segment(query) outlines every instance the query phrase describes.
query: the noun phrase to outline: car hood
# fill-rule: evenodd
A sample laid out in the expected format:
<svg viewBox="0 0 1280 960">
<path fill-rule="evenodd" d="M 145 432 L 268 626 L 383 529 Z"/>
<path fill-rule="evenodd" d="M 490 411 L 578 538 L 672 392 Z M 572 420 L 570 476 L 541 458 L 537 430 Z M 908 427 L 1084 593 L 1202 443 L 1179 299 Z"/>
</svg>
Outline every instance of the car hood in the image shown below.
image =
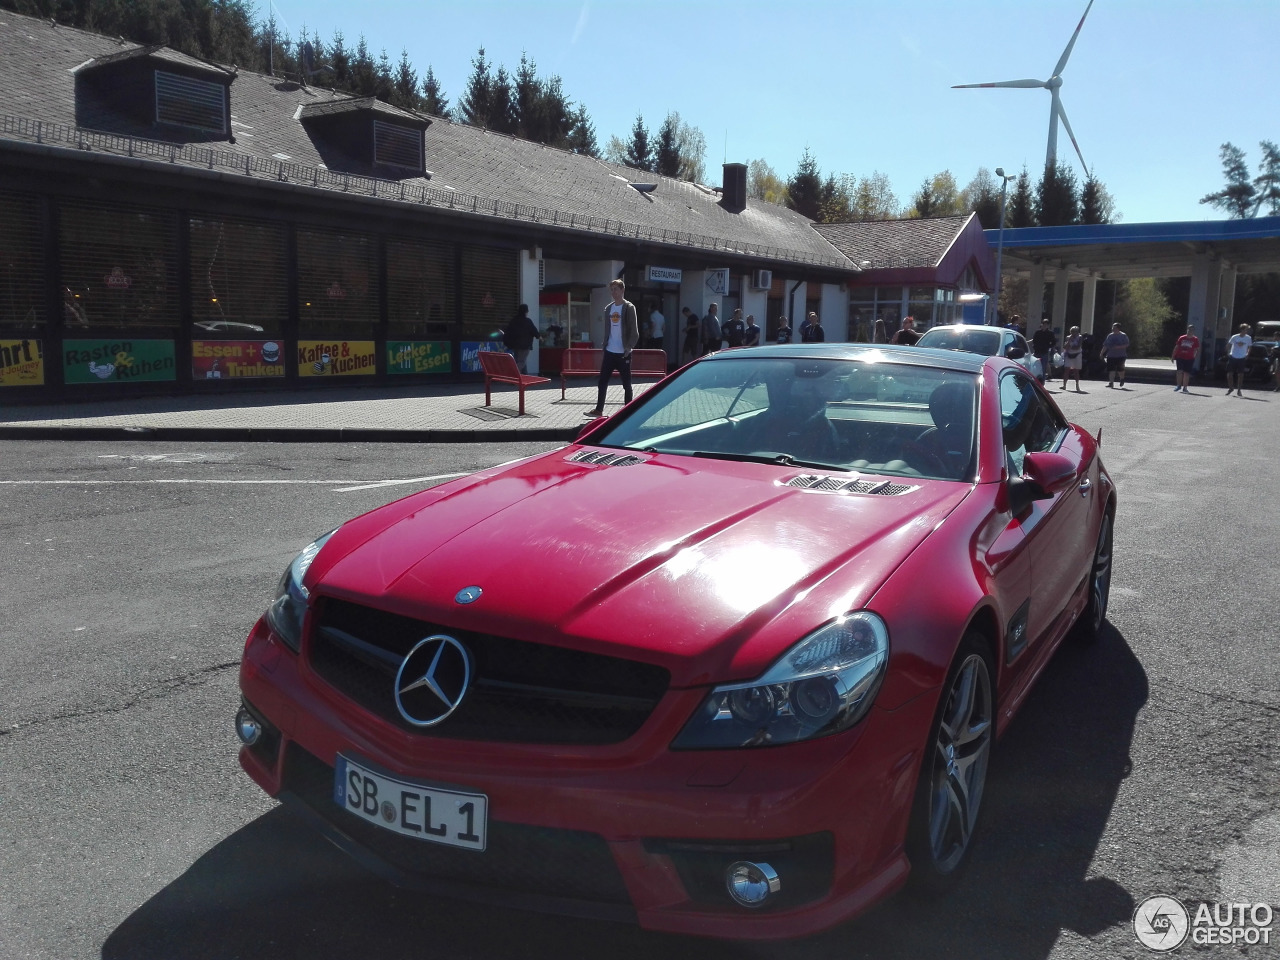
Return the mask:
<svg viewBox="0 0 1280 960">
<path fill-rule="evenodd" d="M 864 604 L 887 577 L 973 488 L 961 483 L 912 480 L 915 489 L 894 496 L 827 493 L 787 485 L 805 470 L 655 454 L 628 466 L 572 463 L 577 446 L 426 491 L 348 524 L 337 533 L 314 563 L 312 591 L 362 602 L 448 627 L 487 632 L 660 664 L 670 670 L 675 687 L 756 677 L 785 649 L 820 624 Z M 480 599 L 463 606 L 456 598 L 460 590 L 479 586 Z"/>
</svg>

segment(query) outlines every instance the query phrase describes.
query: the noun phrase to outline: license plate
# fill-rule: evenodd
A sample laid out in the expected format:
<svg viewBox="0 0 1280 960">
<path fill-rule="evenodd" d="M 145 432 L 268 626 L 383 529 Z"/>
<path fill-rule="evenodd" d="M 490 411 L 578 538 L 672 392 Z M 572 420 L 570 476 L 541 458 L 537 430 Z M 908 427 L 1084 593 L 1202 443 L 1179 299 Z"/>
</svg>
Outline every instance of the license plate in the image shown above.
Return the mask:
<svg viewBox="0 0 1280 960">
<path fill-rule="evenodd" d="M 369 769 L 339 754 L 335 763 L 334 801 L 348 812 L 382 828 L 408 837 L 480 851 L 486 848 L 487 799 L 485 795 L 449 790 L 398 779 Z"/>
</svg>

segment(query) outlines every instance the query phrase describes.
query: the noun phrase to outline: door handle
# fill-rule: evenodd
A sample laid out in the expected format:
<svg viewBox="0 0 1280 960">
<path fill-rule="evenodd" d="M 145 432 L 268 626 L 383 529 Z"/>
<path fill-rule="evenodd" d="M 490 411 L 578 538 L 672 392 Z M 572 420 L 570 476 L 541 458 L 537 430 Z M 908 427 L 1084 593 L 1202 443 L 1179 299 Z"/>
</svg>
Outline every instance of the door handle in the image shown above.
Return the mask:
<svg viewBox="0 0 1280 960">
<path fill-rule="evenodd" d="M 1079 483 L 1079 490 L 1082 497 L 1086 497 L 1089 493 L 1092 486 L 1091 482 L 1087 477 Z"/>
</svg>

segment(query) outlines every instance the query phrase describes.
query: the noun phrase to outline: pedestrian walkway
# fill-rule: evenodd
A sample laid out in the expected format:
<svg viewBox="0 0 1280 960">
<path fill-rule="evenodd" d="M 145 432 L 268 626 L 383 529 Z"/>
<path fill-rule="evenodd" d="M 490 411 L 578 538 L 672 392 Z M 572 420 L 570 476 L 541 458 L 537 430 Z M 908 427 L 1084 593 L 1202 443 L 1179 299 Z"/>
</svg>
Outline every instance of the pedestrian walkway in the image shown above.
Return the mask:
<svg viewBox="0 0 1280 960">
<path fill-rule="evenodd" d="M 583 414 L 594 407 L 597 387 L 593 379 L 572 380 L 563 401 L 558 381 L 526 390 L 526 414 L 519 416 L 515 389 L 494 384 L 491 407 L 485 407 L 483 385 L 474 383 L 421 387 L 356 387 L 172 397 L 155 397 L 0 408 L 0 439 L 52 439 L 129 438 L 280 441 L 353 440 L 395 442 L 567 441 L 573 439 L 586 421 Z M 605 413 L 614 412 L 622 406 L 622 388 L 616 383 L 610 387 Z M 635 394 L 644 393 L 653 383 L 636 382 Z"/>
</svg>

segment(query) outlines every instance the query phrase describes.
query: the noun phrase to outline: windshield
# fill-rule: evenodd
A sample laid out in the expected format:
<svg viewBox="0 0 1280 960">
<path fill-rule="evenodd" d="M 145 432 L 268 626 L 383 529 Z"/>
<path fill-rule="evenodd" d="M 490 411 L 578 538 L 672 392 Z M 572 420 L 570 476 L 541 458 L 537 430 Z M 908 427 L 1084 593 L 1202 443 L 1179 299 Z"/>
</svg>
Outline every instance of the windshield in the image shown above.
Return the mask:
<svg viewBox="0 0 1280 960">
<path fill-rule="evenodd" d="M 928 367 L 843 359 L 728 357 L 692 365 L 590 439 L 604 446 L 710 458 L 804 466 L 854 472 L 970 481 L 975 469 L 975 429 L 976 375 Z"/>
<path fill-rule="evenodd" d="M 958 330 L 946 328 L 935 328 L 926 332 L 921 338 L 917 346 L 953 350 L 973 353 L 986 356 L 994 356 L 998 353 L 1001 340 L 1000 331 L 988 329 L 966 329 Z"/>
</svg>

